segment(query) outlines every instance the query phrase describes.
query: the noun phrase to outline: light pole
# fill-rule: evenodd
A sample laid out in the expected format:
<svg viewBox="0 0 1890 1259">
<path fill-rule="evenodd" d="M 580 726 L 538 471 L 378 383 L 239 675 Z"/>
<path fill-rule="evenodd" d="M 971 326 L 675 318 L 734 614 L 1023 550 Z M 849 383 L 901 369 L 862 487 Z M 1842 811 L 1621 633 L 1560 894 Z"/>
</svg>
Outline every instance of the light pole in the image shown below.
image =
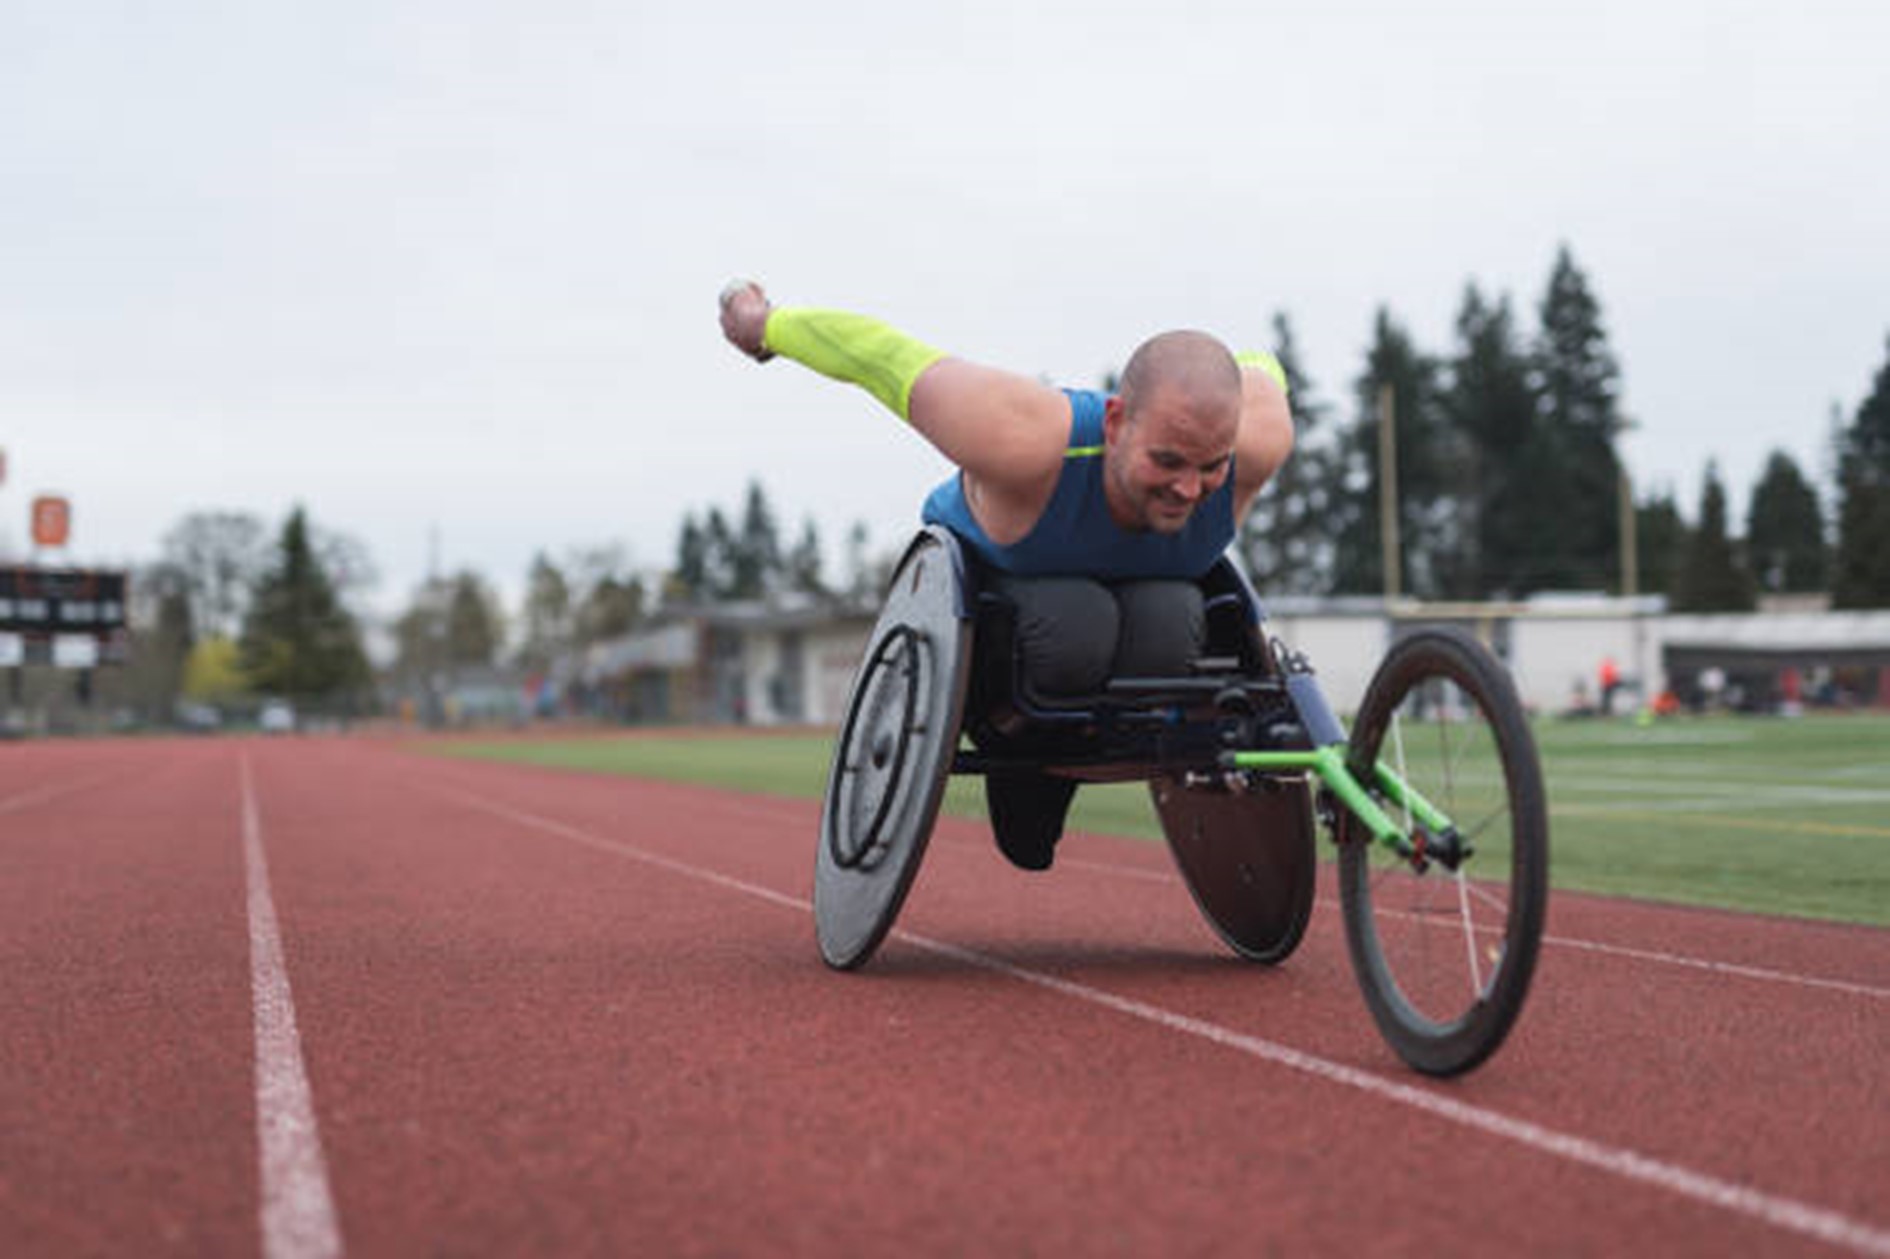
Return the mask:
<svg viewBox="0 0 1890 1259">
<path fill-rule="evenodd" d="M 1641 711 L 1652 710 L 1654 694 L 1648 676 L 1646 654 L 1646 624 L 1639 604 L 1638 523 L 1631 475 L 1625 460 L 1617 454 L 1622 597 L 1628 603 L 1627 612 L 1631 623 L 1634 679 Z"/>
<path fill-rule="evenodd" d="M 1625 461 L 1617 457 L 1618 474 L 1619 526 L 1621 555 L 1622 595 L 1632 600 L 1639 592 L 1637 521 L 1631 477 Z"/>
<path fill-rule="evenodd" d="M 1379 434 L 1378 449 L 1380 492 L 1379 496 L 1381 549 L 1384 578 L 1384 597 L 1388 607 L 1401 596 L 1401 547 L 1398 521 L 1394 391 L 1390 382 L 1380 384 L 1378 395 Z"/>
</svg>

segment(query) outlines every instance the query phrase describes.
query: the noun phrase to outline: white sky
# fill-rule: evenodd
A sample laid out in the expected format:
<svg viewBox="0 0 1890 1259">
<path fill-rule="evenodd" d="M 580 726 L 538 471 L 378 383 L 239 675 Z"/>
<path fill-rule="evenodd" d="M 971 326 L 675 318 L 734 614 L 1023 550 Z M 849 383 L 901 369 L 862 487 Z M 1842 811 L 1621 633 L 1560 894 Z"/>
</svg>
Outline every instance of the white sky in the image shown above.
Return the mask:
<svg viewBox="0 0 1890 1259">
<path fill-rule="evenodd" d="M 1184 324 L 1264 346 L 1272 311 L 1287 310 L 1320 396 L 1347 411 L 1375 307 L 1385 302 L 1429 350 L 1445 354 L 1465 282 L 1510 295 L 1528 331 L 1558 243 L 1568 242 L 1599 296 L 1636 430 L 1624 447 L 1639 480 L 1673 485 L 1691 515 L 1706 459 L 1719 459 L 1738 519 L 1766 453 L 1783 447 L 1822 482 L 1831 404 L 1849 418 L 1884 358 L 1890 315 L 1890 7 L 1877 0 L 1724 0 L 1181 2 L 755 3 L 230 0 L 223 4 L 3 0 L 0 45 L 0 553 L 24 550 L 29 496 L 62 491 L 74 502 L 74 563 L 143 562 L 190 509 L 250 509 L 277 527 L 292 502 L 367 545 L 383 575 L 374 603 L 397 609 L 426 571 L 435 530 L 443 568 L 473 567 L 515 592 L 533 553 L 621 542 L 641 566 L 666 565 L 684 511 L 738 510 L 747 481 L 760 477 L 791 535 L 812 514 L 835 566 L 847 526 L 864 519 L 881 550 L 902 541 L 943 461 L 865 397 L 783 363 L 755 368 L 719 341 L 713 299 L 729 275 L 759 275 L 778 299 L 864 309 L 969 357 L 1087 385 L 1151 331 Z"/>
</svg>

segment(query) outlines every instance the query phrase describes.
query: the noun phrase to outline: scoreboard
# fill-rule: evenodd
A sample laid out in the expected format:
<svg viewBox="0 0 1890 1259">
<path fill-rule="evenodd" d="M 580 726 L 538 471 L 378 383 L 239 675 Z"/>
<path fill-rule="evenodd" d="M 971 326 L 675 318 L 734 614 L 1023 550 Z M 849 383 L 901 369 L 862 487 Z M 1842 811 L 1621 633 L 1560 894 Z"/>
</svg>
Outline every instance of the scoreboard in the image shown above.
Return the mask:
<svg viewBox="0 0 1890 1259">
<path fill-rule="evenodd" d="M 0 632 L 28 637 L 86 635 L 104 638 L 125 629 L 127 621 L 128 578 L 124 571 L 40 568 L 29 566 L 0 566 Z"/>
</svg>

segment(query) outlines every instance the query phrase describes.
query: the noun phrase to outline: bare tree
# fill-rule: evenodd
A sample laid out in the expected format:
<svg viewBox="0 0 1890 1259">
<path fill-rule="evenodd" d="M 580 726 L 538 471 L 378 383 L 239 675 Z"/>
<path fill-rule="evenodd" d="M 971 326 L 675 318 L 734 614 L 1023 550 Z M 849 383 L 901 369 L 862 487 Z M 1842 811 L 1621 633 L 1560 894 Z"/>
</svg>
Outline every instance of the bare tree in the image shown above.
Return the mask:
<svg viewBox="0 0 1890 1259">
<path fill-rule="evenodd" d="M 235 637 L 268 554 L 267 528 L 259 517 L 238 511 L 214 510 L 188 513 L 162 539 L 163 559 L 181 575 L 190 603 L 194 629 L 203 637 Z"/>
</svg>

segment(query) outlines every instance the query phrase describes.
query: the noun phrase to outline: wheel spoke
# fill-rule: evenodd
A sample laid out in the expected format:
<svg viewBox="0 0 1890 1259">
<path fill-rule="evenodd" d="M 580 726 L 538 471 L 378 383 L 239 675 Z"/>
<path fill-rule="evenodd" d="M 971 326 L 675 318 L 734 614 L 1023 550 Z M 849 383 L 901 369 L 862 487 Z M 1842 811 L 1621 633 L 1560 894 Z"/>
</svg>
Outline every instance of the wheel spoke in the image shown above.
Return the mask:
<svg viewBox="0 0 1890 1259">
<path fill-rule="evenodd" d="M 1480 706 L 1476 704 L 1473 697 L 1465 696 L 1465 700 L 1471 710 L 1465 721 L 1466 731 L 1465 737 L 1460 741 L 1459 749 L 1455 758 L 1446 758 L 1443 768 L 1443 776 L 1447 784 L 1454 782 L 1454 771 L 1471 752 L 1473 744 L 1489 741 L 1476 738 L 1470 728 L 1473 724 L 1477 727 L 1487 729 L 1486 724 L 1482 719 L 1484 715 Z"/>
<path fill-rule="evenodd" d="M 1457 887 L 1460 918 L 1462 925 L 1473 996 L 1480 997 L 1483 990 L 1480 965 L 1477 955 L 1476 933 L 1467 886 L 1467 881 L 1460 868 L 1455 877 Z"/>
<path fill-rule="evenodd" d="M 1389 725 L 1392 738 L 1396 773 L 1401 782 L 1409 782 L 1407 767 L 1402 736 L 1402 718 L 1394 714 Z M 1408 797 L 1400 802 L 1400 811 L 1402 815 L 1401 829 L 1408 836 L 1412 830 L 1412 817 Z"/>
<path fill-rule="evenodd" d="M 1489 906 L 1506 919 L 1508 912 L 1508 902 L 1477 883 L 1466 879 L 1465 883 L 1471 896 Z"/>
<path fill-rule="evenodd" d="M 1498 801 L 1493 809 L 1471 826 L 1458 828 L 1459 833 L 1468 841 L 1477 838 L 1497 820 L 1510 812 L 1510 804 L 1506 797 Z"/>
</svg>

